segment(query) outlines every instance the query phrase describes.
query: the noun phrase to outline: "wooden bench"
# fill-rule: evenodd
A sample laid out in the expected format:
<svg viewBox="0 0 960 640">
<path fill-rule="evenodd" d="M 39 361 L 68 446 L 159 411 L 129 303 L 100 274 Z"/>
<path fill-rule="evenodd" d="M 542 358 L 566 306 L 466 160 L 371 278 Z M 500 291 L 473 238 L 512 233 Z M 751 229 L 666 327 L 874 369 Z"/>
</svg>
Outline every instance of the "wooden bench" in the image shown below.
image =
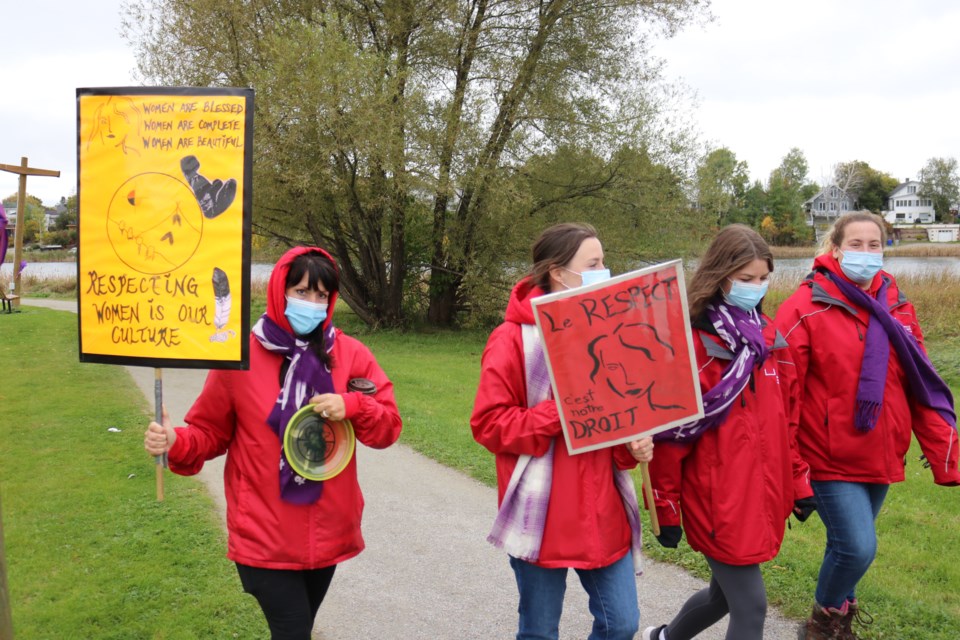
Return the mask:
<svg viewBox="0 0 960 640">
<path fill-rule="evenodd" d="M 8 294 L 1 284 L 0 287 L 0 305 L 2 305 L 2 310 L 7 313 L 13 313 L 13 302 L 19 299 L 19 295 L 14 295 Z"/>
</svg>

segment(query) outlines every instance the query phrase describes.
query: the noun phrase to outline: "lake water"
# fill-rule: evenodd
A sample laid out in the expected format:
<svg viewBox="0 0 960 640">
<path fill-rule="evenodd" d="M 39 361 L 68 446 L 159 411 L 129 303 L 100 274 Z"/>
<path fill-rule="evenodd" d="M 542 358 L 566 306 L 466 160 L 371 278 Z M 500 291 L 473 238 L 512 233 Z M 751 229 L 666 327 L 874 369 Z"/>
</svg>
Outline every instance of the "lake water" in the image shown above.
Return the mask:
<svg viewBox="0 0 960 640">
<path fill-rule="evenodd" d="M 24 276 L 32 276 L 42 279 L 50 278 L 55 279 L 76 277 L 77 267 L 75 262 L 38 262 L 28 263 L 22 274 Z M 256 263 L 251 266 L 251 280 L 255 282 L 268 280 L 273 266 L 272 264 L 262 264 Z M 0 281 L 9 281 L 12 277 L 12 263 L 5 263 L 0 266 Z"/>
<path fill-rule="evenodd" d="M 895 276 L 914 275 L 947 274 L 960 277 L 960 257 L 928 257 L 920 258 L 898 257 L 889 257 L 885 259 L 884 268 Z M 774 278 L 780 283 L 799 282 L 809 271 L 813 261 L 809 258 L 796 258 L 775 260 Z M 76 263 L 72 262 L 29 263 L 22 274 L 44 279 L 49 278 L 65 278 L 76 277 Z M 251 266 L 251 280 L 256 282 L 267 281 L 274 265 L 256 263 Z M 9 282 L 12 278 L 12 263 L 4 263 L 0 268 L 0 281 Z"/>
<path fill-rule="evenodd" d="M 896 277 L 947 274 L 960 278 L 960 257 L 926 257 L 922 258 L 904 257 L 886 257 L 884 261 L 884 269 Z M 774 265 L 774 276 L 780 282 L 799 281 L 810 272 L 813 261 L 812 257 L 799 259 L 776 259 Z"/>
</svg>

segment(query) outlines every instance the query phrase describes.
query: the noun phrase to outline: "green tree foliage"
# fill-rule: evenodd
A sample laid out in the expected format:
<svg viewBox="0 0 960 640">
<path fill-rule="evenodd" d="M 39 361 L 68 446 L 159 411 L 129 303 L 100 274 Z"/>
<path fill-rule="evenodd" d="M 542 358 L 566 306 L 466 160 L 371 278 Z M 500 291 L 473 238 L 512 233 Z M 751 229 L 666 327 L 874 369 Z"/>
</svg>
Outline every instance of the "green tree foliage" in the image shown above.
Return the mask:
<svg viewBox="0 0 960 640">
<path fill-rule="evenodd" d="M 368 323 L 398 324 L 424 304 L 430 322 L 450 325 L 468 301 L 466 281 L 495 258 L 516 203 L 534 202 L 515 175 L 533 157 L 550 155 L 565 145 L 588 149 L 609 168 L 621 147 L 642 148 L 666 164 L 680 146 L 659 111 L 672 100 L 646 47 L 650 25 L 669 35 L 696 16 L 703 4 L 700 0 L 580 0 L 395 0 L 378 3 L 351 0 L 139 0 L 128 7 L 126 28 L 138 48 L 141 73 L 150 82 L 179 85 L 255 87 L 255 221 L 258 231 L 284 238 L 289 243 L 312 241 L 332 249 L 342 267 L 342 297 Z"/>
<path fill-rule="evenodd" d="M 502 196 L 493 200 L 487 218 L 484 245 L 467 268 L 463 289 L 471 303 L 472 321 L 484 323 L 500 319 L 510 289 L 529 262 L 531 244 L 544 226 L 568 220 L 587 220 L 597 227 L 604 244 L 608 266 L 615 272 L 623 272 L 683 254 L 702 244 L 710 232 L 709 222 L 697 211 L 691 211 L 682 187 L 683 177 L 676 170 L 653 161 L 644 149 L 623 147 L 606 160 L 588 149 L 564 145 L 552 153 L 533 156 L 507 178 L 498 183 L 497 192 Z M 664 226 L 669 226 L 674 233 L 662 233 Z"/>
<path fill-rule="evenodd" d="M 920 197 L 932 199 L 937 221 L 942 222 L 948 219 L 950 207 L 960 201 L 960 175 L 958 175 L 958 161 L 954 158 L 935 157 L 928 160 L 920 174 L 921 185 L 919 191 Z"/>
<path fill-rule="evenodd" d="M 61 198 L 60 206 L 62 207 L 62 211 L 54 223 L 48 230 L 44 237 L 44 244 L 58 244 L 64 246 L 73 246 L 77 244 L 78 236 L 77 226 L 78 224 L 78 209 L 77 196 L 73 195 L 68 198 Z"/>
<path fill-rule="evenodd" d="M 711 151 L 705 156 L 697 169 L 698 206 L 712 216 L 717 229 L 728 223 L 731 213 L 743 207 L 749 179 L 748 167 L 746 161 L 737 161 L 736 155 L 726 147 Z"/>
<path fill-rule="evenodd" d="M 23 235 L 23 242 L 25 246 L 39 241 L 45 225 L 45 211 L 41 199 L 26 193 L 26 214 L 18 209 L 18 193 L 14 193 L 3 199 L 5 210 L 17 209 L 17 224 L 24 220 Z M 11 237 L 11 247 L 14 239 Z"/>
<path fill-rule="evenodd" d="M 806 183 L 809 167 L 804 154 L 799 148 L 793 147 L 783 158 L 780 165 L 771 172 L 771 181 L 775 180 L 788 189 L 799 191 Z"/>
<path fill-rule="evenodd" d="M 78 225 L 78 200 L 76 195 L 73 195 L 68 198 L 62 198 L 60 203 L 63 207 L 63 211 L 57 218 L 52 227 L 53 230 L 65 230 L 72 226 Z"/>
<path fill-rule="evenodd" d="M 887 208 L 887 199 L 899 183 L 897 179 L 887 173 L 871 169 L 866 178 L 858 197 L 859 207 L 879 214 Z"/>
<path fill-rule="evenodd" d="M 808 168 L 808 164 L 802 151 L 794 146 L 784 157 L 780 165 L 771 172 L 767 190 L 766 206 L 772 223 L 765 226 L 771 235 L 767 239 L 774 243 L 784 245 L 798 245 L 808 243 L 812 236 L 811 229 L 807 226 L 803 210 L 803 203 L 809 190 L 805 190 Z"/>
<path fill-rule="evenodd" d="M 703 218 L 689 213 L 687 199 L 682 189 L 683 177 L 674 169 L 654 161 L 645 149 L 623 147 L 606 160 L 585 149 L 575 150 L 565 146 L 556 153 L 533 158 L 525 164 L 517 178 L 523 183 L 516 190 L 529 194 L 529 200 L 519 209 L 512 207 L 524 219 L 534 222 L 523 241 L 524 258 L 529 251 L 530 242 L 544 224 L 576 219 L 588 220 L 599 228 L 616 232 L 603 235 L 604 244 L 615 268 L 635 268 L 638 262 L 658 260 L 686 250 L 686 242 L 697 242 L 697 230 L 703 227 Z M 676 233 L 662 234 L 664 226 L 669 226 Z"/>
<path fill-rule="evenodd" d="M 856 160 L 838 164 L 834 171 L 834 183 L 854 198 L 856 207 L 860 209 L 866 209 L 878 214 L 885 209 L 887 196 L 899 185 L 897 179 L 884 172 L 874 169 L 867 162 Z"/>
<path fill-rule="evenodd" d="M 755 229 L 760 230 L 762 221 L 766 215 L 767 207 L 767 194 L 761 182 L 757 179 L 744 193 L 742 207 L 733 211 L 728 222 L 745 224 Z"/>
</svg>

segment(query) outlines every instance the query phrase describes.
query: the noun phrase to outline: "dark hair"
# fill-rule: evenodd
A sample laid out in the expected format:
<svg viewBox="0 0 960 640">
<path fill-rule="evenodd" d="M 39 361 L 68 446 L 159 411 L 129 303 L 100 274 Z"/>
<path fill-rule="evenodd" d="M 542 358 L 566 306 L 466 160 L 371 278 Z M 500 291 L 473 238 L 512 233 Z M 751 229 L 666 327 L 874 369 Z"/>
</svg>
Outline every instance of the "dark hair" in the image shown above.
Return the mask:
<svg viewBox="0 0 960 640">
<path fill-rule="evenodd" d="M 300 283 L 306 273 L 308 277 L 308 288 L 319 291 L 318 283 L 322 284 L 332 300 L 339 289 L 339 276 L 335 265 L 326 255 L 319 251 L 309 251 L 295 257 L 291 262 L 285 281 L 285 289 L 295 286 Z M 324 340 L 324 328 L 329 322 L 329 314 L 328 320 L 322 323 L 308 335 L 304 336 L 310 344 L 312 350 L 325 365 L 332 368 L 332 360 L 325 347 Z"/>
<path fill-rule="evenodd" d="M 309 289 L 318 289 L 318 283 L 321 283 L 330 295 L 339 291 L 339 276 L 335 265 L 326 255 L 319 251 L 311 251 L 297 256 L 291 261 L 285 282 L 285 289 L 299 284 L 305 274 L 309 274 L 308 285 Z"/>
<path fill-rule="evenodd" d="M 570 262 L 576 254 L 584 240 L 597 237 L 596 229 L 591 225 L 584 223 L 561 223 L 552 226 L 543 231 L 532 247 L 532 255 L 533 263 L 529 276 L 532 282 L 545 291 L 550 291 L 550 278 L 549 273 L 552 268 L 564 266 Z"/>
<path fill-rule="evenodd" d="M 871 222 L 876 225 L 880 229 L 882 246 L 886 244 L 886 225 L 881 217 L 869 211 L 854 211 L 839 216 L 822 241 L 818 255 L 824 255 L 841 246 L 845 235 L 845 230 L 848 225 L 855 222 Z"/>
<path fill-rule="evenodd" d="M 774 269 L 772 253 L 765 240 L 755 231 L 749 227 L 739 224 L 732 224 L 721 230 L 714 239 L 701 259 L 688 287 L 688 305 L 691 318 L 695 318 L 703 312 L 708 302 L 721 290 L 724 280 L 756 259 L 765 260 L 771 273 Z"/>
</svg>

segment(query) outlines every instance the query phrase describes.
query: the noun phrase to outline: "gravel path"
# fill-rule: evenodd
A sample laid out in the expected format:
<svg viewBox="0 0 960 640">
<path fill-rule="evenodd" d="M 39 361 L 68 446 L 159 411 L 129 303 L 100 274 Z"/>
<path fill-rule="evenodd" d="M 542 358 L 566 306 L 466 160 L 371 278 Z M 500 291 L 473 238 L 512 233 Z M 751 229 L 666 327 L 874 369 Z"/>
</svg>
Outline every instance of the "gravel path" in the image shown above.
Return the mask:
<svg viewBox="0 0 960 640">
<path fill-rule="evenodd" d="M 313 636 L 314 640 L 508 639 L 516 632 L 516 588 L 506 555 L 484 541 L 495 514 L 497 492 L 400 444 L 381 451 L 357 447 L 360 482 L 366 499 L 363 527 L 367 550 L 339 566 L 331 589 L 319 613 Z M 642 627 L 667 622 L 686 598 L 706 584 L 673 565 L 646 560 L 644 575 L 637 578 Z M 163 369 L 163 399 L 173 421 L 178 425 L 199 391 L 206 372 L 186 369 Z M 570 572 L 560 638 L 574 640 L 588 637 L 591 625 L 585 594 L 574 572 Z M 198 476 L 216 502 L 225 522 L 221 459 L 209 462 Z M 769 610 L 764 636 L 769 640 L 793 640 L 799 623 L 785 619 L 776 611 Z M 126 367 L 152 406 L 154 395 L 154 369 L 142 367 Z M 27 299 L 22 304 L 76 312 L 74 302 Z M 703 640 L 723 640 L 726 629 L 726 620 L 697 637 Z"/>
</svg>

